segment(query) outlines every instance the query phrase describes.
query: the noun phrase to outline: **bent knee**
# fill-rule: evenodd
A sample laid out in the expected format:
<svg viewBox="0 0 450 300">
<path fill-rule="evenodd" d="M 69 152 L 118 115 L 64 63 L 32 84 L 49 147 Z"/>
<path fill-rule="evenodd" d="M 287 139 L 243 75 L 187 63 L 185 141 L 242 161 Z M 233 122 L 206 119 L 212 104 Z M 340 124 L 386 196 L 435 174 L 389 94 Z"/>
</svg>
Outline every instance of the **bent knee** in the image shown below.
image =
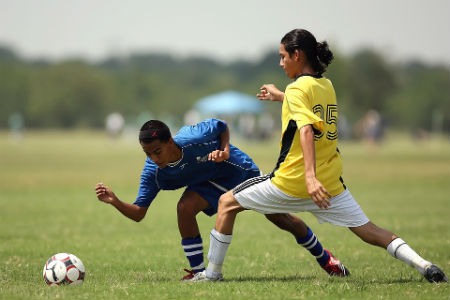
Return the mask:
<svg viewBox="0 0 450 300">
<path fill-rule="evenodd" d="M 177 214 L 180 215 L 195 215 L 206 208 L 207 207 L 207 203 L 205 201 L 201 201 L 195 198 L 188 198 L 182 197 L 177 204 Z"/>
<path fill-rule="evenodd" d="M 239 203 L 235 198 L 232 191 L 225 192 L 227 193 L 222 194 L 219 200 L 218 206 L 218 210 L 223 212 L 227 211 L 238 210 L 244 210 Z"/>
<path fill-rule="evenodd" d="M 219 205 L 225 206 L 229 205 L 235 201 L 234 196 L 232 192 L 233 191 L 228 191 L 220 196 L 219 201 Z"/>
<path fill-rule="evenodd" d="M 289 214 L 266 214 L 265 217 L 274 224 L 278 226 L 279 228 L 284 229 L 286 230 L 292 226 L 294 226 L 293 220 Z"/>
<path fill-rule="evenodd" d="M 189 204 L 188 201 L 182 201 L 180 198 L 180 200 L 177 204 L 177 214 L 179 215 L 181 214 L 192 213 L 193 211 L 192 205 Z"/>
</svg>

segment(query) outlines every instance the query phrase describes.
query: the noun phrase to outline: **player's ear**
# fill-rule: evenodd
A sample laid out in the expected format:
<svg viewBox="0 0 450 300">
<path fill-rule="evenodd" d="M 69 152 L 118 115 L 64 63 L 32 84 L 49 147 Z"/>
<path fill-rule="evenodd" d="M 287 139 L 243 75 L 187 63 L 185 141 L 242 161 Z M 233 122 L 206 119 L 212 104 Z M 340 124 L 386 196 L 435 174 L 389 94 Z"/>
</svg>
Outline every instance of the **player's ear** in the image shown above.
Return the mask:
<svg viewBox="0 0 450 300">
<path fill-rule="evenodd" d="M 297 61 L 302 61 L 303 57 L 303 55 L 304 55 L 302 50 L 296 49 L 294 52 L 294 60 Z"/>
</svg>

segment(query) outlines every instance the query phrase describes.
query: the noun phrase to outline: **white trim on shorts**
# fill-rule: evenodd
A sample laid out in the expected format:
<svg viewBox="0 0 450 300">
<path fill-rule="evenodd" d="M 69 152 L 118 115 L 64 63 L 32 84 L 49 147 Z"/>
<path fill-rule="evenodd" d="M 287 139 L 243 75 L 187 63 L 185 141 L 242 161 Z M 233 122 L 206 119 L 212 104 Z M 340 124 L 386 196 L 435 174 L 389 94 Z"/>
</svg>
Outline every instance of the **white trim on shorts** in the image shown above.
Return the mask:
<svg viewBox="0 0 450 300">
<path fill-rule="evenodd" d="M 256 211 L 263 214 L 287 213 L 310 212 L 318 219 L 319 223 L 327 222 L 335 225 L 347 227 L 356 227 L 361 226 L 369 222 L 368 218 L 362 210 L 360 206 L 347 189 L 340 194 L 330 199 L 331 206 L 327 209 L 321 209 L 309 198 L 299 198 L 290 196 L 284 193 L 272 183 L 269 175 L 264 175 L 247 180 L 233 189 L 234 196 L 241 206 L 247 209 Z"/>
</svg>

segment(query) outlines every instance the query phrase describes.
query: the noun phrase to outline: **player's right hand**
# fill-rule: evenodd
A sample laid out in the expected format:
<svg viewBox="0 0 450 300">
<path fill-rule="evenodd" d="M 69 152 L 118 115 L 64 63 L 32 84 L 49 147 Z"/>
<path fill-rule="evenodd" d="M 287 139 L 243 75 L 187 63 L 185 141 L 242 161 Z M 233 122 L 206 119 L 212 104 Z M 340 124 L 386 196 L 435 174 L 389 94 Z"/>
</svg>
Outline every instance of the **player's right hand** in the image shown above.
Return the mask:
<svg viewBox="0 0 450 300">
<path fill-rule="evenodd" d="M 311 197 L 311 198 L 318 207 L 322 209 L 328 209 L 331 205 L 330 201 L 331 195 L 318 179 L 315 177 L 306 177 L 306 185 L 308 193 Z"/>
<path fill-rule="evenodd" d="M 279 90 L 274 84 L 265 84 L 260 87 L 260 92 L 255 96 L 260 100 L 278 101 L 282 102 L 284 98 L 284 93 Z"/>
<path fill-rule="evenodd" d="M 110 203 L 113 202 L 116 197 L 115 195 L 109 187 L 100 182 L 96 184 L 95 189 L 96 195 L 99 200 L 106 203 Z"/>
</svg>

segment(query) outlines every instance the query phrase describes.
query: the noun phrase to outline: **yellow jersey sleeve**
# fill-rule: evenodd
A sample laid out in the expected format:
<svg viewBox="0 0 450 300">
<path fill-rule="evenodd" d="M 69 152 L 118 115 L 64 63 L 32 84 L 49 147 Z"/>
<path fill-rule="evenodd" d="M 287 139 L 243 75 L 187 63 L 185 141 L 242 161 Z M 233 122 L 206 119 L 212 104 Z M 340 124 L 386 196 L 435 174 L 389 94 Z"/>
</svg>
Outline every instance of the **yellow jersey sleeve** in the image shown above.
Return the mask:
<svg viewBox="0 0 450 300">
<path fill-rule="evenodd" d="M 322 119 L 318 116 L 312 112 L 311 99 L 309 99 L 307 92 L 303 91 L 298 85 L 291 84 L 287 88 L 285 92 L 285 97 L 284 99 L 287 103 L 287 107 L 289 110 L 291 118 L 297 123 L 297 127 L 301 128 L 306 125 L 312 125 L 315 130 L 322 132 L 324 127 Z"/>
</svg>

